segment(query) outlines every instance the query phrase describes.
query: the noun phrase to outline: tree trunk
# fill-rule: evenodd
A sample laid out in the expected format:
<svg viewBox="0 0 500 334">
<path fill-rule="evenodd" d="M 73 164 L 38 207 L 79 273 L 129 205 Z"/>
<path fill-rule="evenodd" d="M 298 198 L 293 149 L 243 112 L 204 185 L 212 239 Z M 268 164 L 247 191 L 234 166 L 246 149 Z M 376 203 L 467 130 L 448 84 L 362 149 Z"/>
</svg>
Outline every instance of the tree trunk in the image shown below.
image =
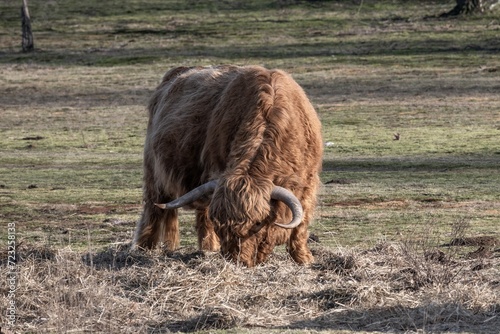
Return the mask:
<svg viewBox="0 0 500 334">
<path fill-rule="evenodd" d="M 33 35 L 32 33 L 30 17 L 29 13 L 27 0 L 23 0 L 23 5 L 21 10 L 22 32 L 22 48 L 23 52 L 32 52 L 34 49 Z"/>
<path fill-rule="evenodd" d="M 456 5 L 453 9 L 448 12 L 444 13 L 440 15 L 442 17 L 455 16 L 463 14 L 468 14 L 478 12 L 483 12 L 483 0 L 456 0 Z"/>
</svg>

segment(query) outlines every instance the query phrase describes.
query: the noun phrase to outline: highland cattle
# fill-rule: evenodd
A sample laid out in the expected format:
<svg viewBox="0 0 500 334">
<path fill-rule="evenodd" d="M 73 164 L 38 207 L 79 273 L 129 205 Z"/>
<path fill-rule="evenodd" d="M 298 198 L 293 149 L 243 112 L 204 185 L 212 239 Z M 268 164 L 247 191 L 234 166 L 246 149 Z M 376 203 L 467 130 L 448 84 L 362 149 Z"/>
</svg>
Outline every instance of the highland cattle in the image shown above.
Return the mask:
<svg viewBox="0 0 500 334">
<path fill-rule="evenodd" d="M 288 74 L 280 70 L 269 70 L 259 66 L 219 66 L 215 67 L 178 67 L 167 72 L 153 94 L 148 105 L 149 118 L 144 150 L 143 213 L 137 224 L 133 243 L 135 247 L 151 248 L 160 243 L 174 251 L 179 245 L 178 207 L 192 208 L 196 211 L 196 227 L 199 248 L 208 251 L 221 251 L 224 256 L 250 267 L 265 261 L 276 245 L 285 244 L 290 255 L 298 263 L 308 264 L 314 259 L 307 245 L 309 225 L 313 217 L 322 161 L 322 147 L 321 126 L 317 114 L 303 90 Z"/>
</svg>

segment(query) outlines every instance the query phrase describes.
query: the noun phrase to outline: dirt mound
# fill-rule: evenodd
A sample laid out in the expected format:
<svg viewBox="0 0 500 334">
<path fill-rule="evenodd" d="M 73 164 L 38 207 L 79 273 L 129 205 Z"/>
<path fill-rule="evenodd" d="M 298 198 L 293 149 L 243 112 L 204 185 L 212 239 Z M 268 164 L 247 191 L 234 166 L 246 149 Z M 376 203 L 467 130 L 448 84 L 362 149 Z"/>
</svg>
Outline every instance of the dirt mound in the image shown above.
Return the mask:
<svg viewBox="0 0 500 334">
<path fill-rule="evenodd" d="M 479 259 L 484 258 L 490 258 L 496 256 L 498 257 L 500 253 L 500 248 L 494 248 L 500 245 L 500 241 L 496 237 L 492 236 L 477 236 L 475 237 L 464 237 L 456 238 L 452 239 L 449 243 L 442 245 L 442 247 L 459 246 L 467 247 L 480 246 L 473 251 L 472 251 L 467 254 L 469 258 L 475 258 Z"/>
<path fill-rule="evenodd" d="M 452 239 L 450 243 L 445 244 L 442 246 L 483 246 L 494 247 L 500 244 L 499 239 L 493 236 L 478 236 L 476 237 L 466 237 L 456 238 Z"/>
</svg>

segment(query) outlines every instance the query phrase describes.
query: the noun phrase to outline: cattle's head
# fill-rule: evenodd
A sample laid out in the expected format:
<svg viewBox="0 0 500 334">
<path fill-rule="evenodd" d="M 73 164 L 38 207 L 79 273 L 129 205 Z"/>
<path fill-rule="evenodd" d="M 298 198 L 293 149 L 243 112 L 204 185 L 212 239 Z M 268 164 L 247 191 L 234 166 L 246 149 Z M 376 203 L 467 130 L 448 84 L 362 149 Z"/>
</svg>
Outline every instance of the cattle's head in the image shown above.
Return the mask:
<svg viewBox="0 0 500 334">
<path fill-rule="evenodd" d="M 215 190 L 209 208 L 210 219 L 223 231 L 243 238 L 253 233 L 266 223 L 266 219 L 270 216 L 271 206 L 271 194 L 273 187 L 272 181 L 266 180 L 257 180 L 247 175 L 231 175 L 229 178 L 221 177 Z"/>
<path fill-rule="evenodd" d="M 287 205 L 292 211 L 292 221 L 288 224 L 274 223 L 278 226 L 291 229 L 296 227 L 302 222 L 303 210 L 300 202 L 291 191 L 273 184 L 269 181 L 256 180 L 247 175 L 213 180 L 194 189 L 183 196 L 171 202 L 163 204 L 154 204 L 163 209 L 174 209 L 191 204 L 202 196 L 213 193 L 209 209 L 210 218 L 218 228 L 231 233 L 238 237 L 246 237 L 256 232 L 266 225 L 274 221 L 271 211 L 271 199 L 281 201 Z"/>
</svg>

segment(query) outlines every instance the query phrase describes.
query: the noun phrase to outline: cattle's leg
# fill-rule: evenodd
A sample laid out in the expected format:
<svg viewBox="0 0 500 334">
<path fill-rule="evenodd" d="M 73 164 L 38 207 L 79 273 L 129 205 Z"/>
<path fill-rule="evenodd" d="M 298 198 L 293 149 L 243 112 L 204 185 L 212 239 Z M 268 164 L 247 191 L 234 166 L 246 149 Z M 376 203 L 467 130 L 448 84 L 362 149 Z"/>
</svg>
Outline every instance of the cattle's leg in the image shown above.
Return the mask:
<svg viewBox="0 0 500 334">
<path fill-rule="evenodd" d="M 220 247 L 219 239 L 215 232 L 213 222 L 209 219 L 208 214 L 208 209 L 207 208 L 203 209 L 196 209 L 196 227 L 198 238 L 198 246 L 200 250 L 211 251 L 219 251 Z"/>
<path fill-rule="evenodd" d="M 140 247 L 149 249 L 152 248 L 161 242 L 165 243 L 168 250 L 173 250 L 179 247 L 179 231 L 177 210 L 164 210 L 157 207 L 151 203 L 147 203 L 140 221 L 138 222 L 135 233 L 133 246 Z"/>
<path fill-rule="evenodd" d="M 178 248 L 180 244 L 180 236 L 179 229 L 178 214 L 177 210 L 166 210 L 166 215 L 164 221 L 162 225 L 163 227 L 163 231 L 160 230 L 160 239 L 162 235 L 163 237 L 161 240 L 166 246 L 168 250 L 174 250 Z"/>
<path fill-rule="evenodd" d="M 304 222 L 292 231 L 290 239 L 287 246 L 288 251 L 291 256 L 297 263 L 302 264 L 308 264 L 313 262 L 314 258 L 309 249 L 307 245 L 308 235 L 307 226 L 306 228 Z"/>
<path fill-rule="evenodd" d="M 309 249 L 307 245 L 309 235 L 308 230 L 309 223 L 312 219 L 312 213 L 314 204 L 314 200 L 312 195 L 306 199 L 302 201 L 302 203 L 304 210 L 304 217 L 302 222 L 299 226 L 292 230 L 287 246 L 288 251 L 291 256 L 297 263 L 302 264 L 308 264 L 313 262 L 314 258 Z"/>
<path fill-rule="evenodd" d="M 291 231 L 291 235 L 287 245 L 288 251 L 291 256 L 297 263 L 304 264 L 308 264 L 313 262 L 314 258 L 307 245 L 309 235 L 308 231 L 308 227 L 313 217 L 314 208 L 316 204 L 316 192 L 319 182 L 318 176 L 314 176 L 305 182 L 311 186 L 304 188 L 301 201 L 304 212 L 304 217 L 302 223 L 297 227 Z"/>
</svg>

